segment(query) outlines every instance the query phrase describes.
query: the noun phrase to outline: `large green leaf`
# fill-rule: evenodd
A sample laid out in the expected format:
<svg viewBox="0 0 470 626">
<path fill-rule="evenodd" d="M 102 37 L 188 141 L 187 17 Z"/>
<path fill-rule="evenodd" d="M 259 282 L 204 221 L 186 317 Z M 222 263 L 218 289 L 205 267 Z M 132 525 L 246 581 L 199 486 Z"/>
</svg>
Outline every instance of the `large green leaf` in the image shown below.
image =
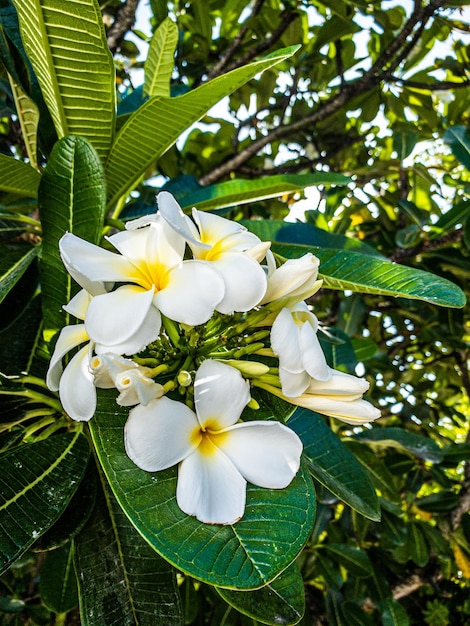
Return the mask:
<svg viewBox="0 0 470 626">
<path fill-rule="evenodd" d="M 309 468 L 313 476 L 330 491 L 351 507 L 372 520 L 380 520 L 380 511 L 378 499 L 373 485 L 367 472 L 357 460 L 354 455 L 326 424 L 324 419 L 312 411 L 298 408 L 287 423 L 300 437 L 304 446 L 304 454 L 308 461 Z"/>
<path fill-rule="evenodd" d="M 176 25 L 170 18 L 166 18 L 159 26 L 156 30 L 151 40 L 147 57 L 144 66 L 145 76 L 143 90 L 144 96 L 154 97 L 157 96 L 170 96 L 170 81 L 174 65 L 174 55 L 178 39 L 178 29 Z"/>
<path fill-rule="evenodd" d="M 406 450 L 424 460 L 429 462 L 438 463 L 443 460 L 444 454 L 442 450 L 435 441 L 426 437 L 410 432 L 398 427 L 384 427 L 366 430 L 355 436 L 358 439 L 372 444 L 374 448 L 379 447 L 389 448 L 390 447 Z"/>
<path fill-rule="evenodd" d="M 260 72 L 290 57 L 299 47 L 293 47 L 281 50 L 262 59 L 218 77 L 183 95 L 174 98 L 166 97 L 153 98 L 144 103 L 129 119 L 118 134 L 112 147 L 106 167 L 106 173 L 108 181 L 108 205 L 113 205 L 120 197 L 131 189 L 148 168 L 153 163 L 170 147 L 175 143 L 183 131 L 199 120 L 212 106 L 247 82 Z"/>
<path fill-rule="evenodd" d="M 444 134 L 444 140 L 450 147 L 455 157 L 470 171 L 470 129 L 465 126 L 455 126 L 446 130 Z"/>
<path fill-rule="evenodd" d="M 279 238 L 284 232 L 279 226 L 285 222 L 275 222 L 254 220 L 244 222 L 250 230 L 263 239 L 273 241 L 272 251 L 286 258 L 298 258 L 310 251 L 320 259 L 319 277 L 323 279 L 324 287 L 341 290 L 350 290 L 358 292 L 423 300 L 436 305 L 458 308 L 465 306 L 466 298 L 464 292 L 456 285 L 448 280 L 425 271 L 397 264 L 381 258 L 347 249 L 324 248 L 313 245 L 295 244 L 285 239 L 281 242 Z"/>
<path fill-rule="evenodd" d="M 360 577 L 366 577 L 372 575 L 373 572 L 370 560 L 366 552 L 360 549 L 347 544 L 326 543 L 321 546 L 329 552 L 332 558 L 349 571 L 352 575 Z"/>
<path fill-rule="evenodd" d="M 43 603 L 51 610 L 57 613 L 64 613 L 73 609 L 78 605 L 77 582 L 73 562 L 73 557 L 72 542 L 69 542 L 64 545 L 47 553 L 46 557 L 41 567 L 41 574 L 39 584 L 39 592 Z"/>
<path fill-rule="evenodd" d="M 0 153 L 0 190 L 17 194 L 25 197 L 36 198 L 41 176 L 31 165 Z"/>
<path fill-rule="evenodd" d="M 238 591 L 216 588 L 223 599 L 239 611 L 264 624 L 277 624 L 290 625 L 297 624 L 302 617 L 305 609 L 305 597 L 303 580 L 297 564 L 294 563 L 272 582 L 258 590 L 252 591 Z"/>
<path fill-rule="evenodd" d="M 10 75 L 9 76 L 11 89 L 13 94 L 18 118 L 20 122 L 23 138 L 30 164 L 36 169 L 38 169 L 37 148 L 37 134 L 40 115 L 38 108 L 31 98 L 28 97 L 19 84 L 16 83 Z"/>
<path fill-rule="evenodd" d="M 44 533 L 58 518 L 75 492 L 84 474 L 88 460 L 89 448 L 86 439 L 78 432 L 55 435 L 35 443 L 22 445 L 2 455 L 1 459 L 0 488 L 0 571 L 4 571 Z"/>
<path fill-rule="evenodd" d="M 102 159 L 106 158 L 114 131 L 115 101 L 115 77 L 113 59 L 107 44 L 99 3 L 94 0 L 13 0 L 18 12 L 23 42 L 39 81 L 44 98 L 52 117 L 59 138 L 72 133 L 87 138 L 93 145 Z"/>
<path fill-rule="evenodd" d="M 75 561 L 79 585 L 80 609 L 83 624 L 137 626 L 154 626 L 158 624 L 176 626 L 182 624 L 181 601 L 177 590 L 175 573 L 172 567 L 151 548 L 130 523 L 111 494 L 100 492 L 93 515 L 84 529 L 75 540 Z"/>
<path fill-rule="evenodd" d="M 57 142 L 50 156 L 39 190 L 39 208 L 43 231 L 42 252 L 40 264 L 45 330 L 58 330 L 67 323 L 68 317 L 62 309 L 72 296 L 72 281 L 65 269 L 59 255 L 59 240 L 68 231 L 96 244 L 101 235 L 104 216 L 105 186 L 101 164 L 95 151 L 85 138 L 71 136 L 67 136 Z"/>
<path fill-rule="evenodd" d="M 335 184 L 344 185 L 350 182 L 349 178 L 340 174 L 330 173 L 314 173 L 302 175 L 275 175 L 253 180 L 236 179 L 202 188 L 179 198 L 179 203 L 182 208 L 188 208 L 195 207 L 200 210 L 213 210 L 279 196 L 287 193 L 292 194 L 313 185 L 328 185 Z"/>
<path fill-rule="evenodd" d="M 100 392 L 98 410 L 90 424 L 90 429 L 100 462 L 120 504 L 134 525 L 150 544 L 165 558 L 187 574 L 217 586 L 242 589 L 257 588 L 271 581 L 295 559 L 308 539 L 313 523 L 315 508 L 315 497 L 312 484 L 307 474 L 302 470 L 286 489 L 272 490 L 248 486 L 245 514 L 236 524 L 227 526 L 203 524 L 182 512 L 176 502 L 177 467 L 151 474 L 140 469 L 126 456 L 123 441 L 123 429 L 128 411 L 116 405 L 114 392 Z"/>
<path fill-rule="evenodd" d="M 23 275 L 36 256 L 39 250 L 38 246 L 32 246 L 25 244 L 5 244 L 0 247 L 0 303 L 2 301 Z"/>
</svg>

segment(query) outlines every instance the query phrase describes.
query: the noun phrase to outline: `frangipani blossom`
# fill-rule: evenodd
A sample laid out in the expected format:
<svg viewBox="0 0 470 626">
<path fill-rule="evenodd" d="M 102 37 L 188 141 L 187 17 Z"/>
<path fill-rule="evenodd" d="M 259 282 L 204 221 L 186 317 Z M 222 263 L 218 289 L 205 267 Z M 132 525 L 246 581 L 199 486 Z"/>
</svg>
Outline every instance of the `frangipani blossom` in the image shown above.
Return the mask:
<svg viewBox="0 0 470 626">
<path fill-rule="evenodd" d="M 321 287 L 322 281 L 317 280 L 319 263 L 318 258 L 310 253 L 308 253 L 297 259 L 289 259 L 279 267 L 273 266 L 272 262 L 268 262 L 268 283 L 266 292 L 260 304 L 266 304 L 270 303 L 270 309 L 273 309 L 273 303 L 276 304 L 276 309 L 293 305 L 312 296 Z M 269 255 L 266 259 L 270 260 Z"/>
<path fill-rule="evenodd" d="M 310 311 L 305 303 L 302 302 L 291 308 L 283 308 L 276 317 L 271 330 L 271 346 L 274 352 L 279 358 L 279 371 L 283 394 L 290 397 L 295 397 L 304 393 L 309 386 L 312 379 L 319 381 L 327 381 L 331 376 L 333 371 L 328 365 L 321 346 L 317 336 L 318 321 L 315 315 Z"/>
<path fill-rule="evenodd" d="M 64 327 L 59 334 L 46 376 L 46 384 L 51 391 L 58 391 L 61 402 L 65 410 L 71 418 L 77 421 L 88 421 L 93 415 L 96 409 L 96 389 L 93 381 L 93 377 L 89 369 L 89 364 L 92 348 L 84 323 Z M 79 319 L 84 320 L 92 296 L 82 289 L 69 303 L 64 309 Z M 69 351 L 84 343 L 87 343 L 74 356 L 67 365 L 63 370 L 62 360 Z"/>
<path fill-rule="evenodd" d="M 125 443 L 127 454 L 142 469 L 153 472 L 165 469 L 180 463 L 176 496 L 179 507 L 186 513 L 206 523 L 233 524 L 244 515 L 247 481 L 259 486 L 276 489 L 284 488 L 291 482 L 298 470 L 302 448 L 301 441 L 293 431 L 278 422 L 259 421 L 239 422 L 239 418 L 250 397 L 249 386 L 237 370 L 220 362 L 208 359 L 197 370 L 194 387 L 195 412 L 183 403 L 164 397 L 153 400 L 146 406 L 139 405 L 131 410 L 125 428 Z"/>
<path fill-rule="evenodd" d="M 259 263 L 265 256 L 270 244 L 262 241 L 255 235 L 249 232 L 244 226 L 211 213 L 193 209 L 193 221 L 185 215 L 172 195 L 167 192 L 160 192 L 157 197 L 159 212 L 169 225 L 186 240 L 195 258 L 209 262 L 219 271 L 223 278 L 225 287 L 224 298 L 216 305 L 216 310 L 225 314 L 231 314 L 235 311 L 245 312 L 257 305 L 264 295 L 267 286 L 265 273 Z"/>
<path fill-rule="evenodd" d="M 103 249 L 68 233 L 60 241 L 61 256 L 66 267 L 81 285 L 84 281 L 98 282 L 125 283 L 113 291 L 95 296 L 89 306 L 85 322 L 87 332 L 95 344 L 96 353 L 110 352 L 118 354 L 136 354 L 157 338 L 161 327 L 161 312 L 172 320 L 192 326 L 202 324 L 209 320 L 216 306 L 225 295 L 224 281 L 218 272 L 208 264 L 197 260 L 183 260 L 186 241 L 158 216 L 138 220 L 137 229 L 130 222 L 127 226 L 128 230 L 112 235 L 108 240 L 121 254 Z"/>
<path fill-rule="evenodd" d="M 120 393 L 116 400 L 117 404 L 123 406 L 132 406 L 138 404 L 147 405 L 150 401 L 163 395 L 164 389 L 162 385 L 154 381 L 149 375 L 151 370 L 121 356 L 112 354 L 102 354 L 92 357 L 90 364 L 90 369 L 94 377 L 95 386 L 101 388 L 116 388 Z"/>
</svg>

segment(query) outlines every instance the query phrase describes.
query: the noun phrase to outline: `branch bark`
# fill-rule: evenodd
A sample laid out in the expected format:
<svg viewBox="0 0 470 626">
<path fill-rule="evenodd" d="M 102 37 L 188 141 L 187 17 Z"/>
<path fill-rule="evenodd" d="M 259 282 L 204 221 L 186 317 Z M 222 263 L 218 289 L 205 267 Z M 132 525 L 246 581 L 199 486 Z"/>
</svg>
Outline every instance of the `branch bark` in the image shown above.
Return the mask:
<svg viewBox="0 0 470 626">
<path fill-rule="evenodd" d="M 415 31 L 421 32 L 425 25 L 438 9 L 445 4 L 445 0 L 434 0 L 424 7 L 415 2 L 415 8 L 402 30 L 366 73 L 357 79 L 343 84 L 342 89 L 329 99 L 323 103 L 309 115 L 293 123 L 279 126 L 273 129 L 263 136 L 257 139 L 243 150 L 212 170 L 201 178 L 199 182 L 202 186 L 212 184 L 236 170 L 268 144 L 281 139 L 301 130 L 311 127 L 326 119 L 335 113 L 351 98 L 371 90 L 379 85 L 385 79 L 387 75 L 394 71 L 415 43 L 416 39 L 412 36 Z"/>
<path fill-rule="evenodd" d="M 113 54 L 118 50 L 127 32 L 132 29 L 135 21 L 135 15 L 139 0 L 125 0 L 118 9 L 113 23 L 107 31 L 107 40 L 109 48 Z"/>
</svg>

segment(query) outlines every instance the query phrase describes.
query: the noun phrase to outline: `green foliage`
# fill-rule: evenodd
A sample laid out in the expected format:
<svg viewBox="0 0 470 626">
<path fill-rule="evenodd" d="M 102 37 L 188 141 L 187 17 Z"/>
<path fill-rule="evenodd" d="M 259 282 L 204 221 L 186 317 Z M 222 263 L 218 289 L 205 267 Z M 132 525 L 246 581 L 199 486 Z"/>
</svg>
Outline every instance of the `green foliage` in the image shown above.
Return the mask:
<svg viewBox="0 0 470 626">
<path fill-rule="evenodd" d="M 261 623 L 384 626 L 468 624 L 470 565 L 468 378 L 470 323 L 468 316 L 470 145 L 468 105 L 469 67 L 466 13 L 457 2 L 435 3 L 414 10 L 381 2 L 343 1 L 287 4 L 278 2 L 150 2 L 152 34 L 145 64 L 133 58 L 131 41 L 113 39 L 122 17 L 121 2 L 5 0 L 0 8 L 0 524 L 0 624 L 82 624 L 88 626 L 143 624 L 236 626 Z M 298 258 L 308 251 L 318 255 L 323 288 L 309 301 L 320 322 L 320 337 L 331 367 L 364 374 L 370 383 L 369 398 L 384 414 L 373 426 L 349 426 L 259 395 L 260 408 L 246 413 L 287 422 L 304 443 L 303 468 L 288 489 L 275 491 L 249 486 L 246 515 L 233 526 L 205 525 L 182 513 L 175 502 L 176 468 L 150 474 L 136 467 L 125 454 L 121 432 L 128 410 L 116 406 L 112 391 L 99 392 L 97 414 L 83 428 L 70 420 L 43 381 L 56 334 L 69 320 L 63 309 L 75 288 L 59 257 L 58 240 L 68 231 L 97 244 L 123 219 L 155 212 L 154 196 L 162 187 L 173 192 L 187 213 L 193 206 L 232 217 L 266 240 L 279 257 Z M 303 223 L 283 220 L 299 198 L 307 209 Z M 121 52 L 112 56 L 107 40 Z"/>
</svg>

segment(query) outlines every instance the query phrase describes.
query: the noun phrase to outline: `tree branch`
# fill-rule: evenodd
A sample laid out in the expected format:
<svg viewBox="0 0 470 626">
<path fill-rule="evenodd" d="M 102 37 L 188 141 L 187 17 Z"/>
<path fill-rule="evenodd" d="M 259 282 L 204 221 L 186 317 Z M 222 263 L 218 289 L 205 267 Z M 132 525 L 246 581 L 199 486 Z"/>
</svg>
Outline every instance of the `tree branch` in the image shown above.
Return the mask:
<svg viewBox="0 0 470 626">
<path fill-rule="evenodd" d="M 118 50 L 127 32 L 133 27 L 135 20 L 135 15 L 139 0 L 126 0 L 118 7 L 113 24 L 109 28 L 107 32 L 107 40 L 109 48 L 113 54 Z"/>
<path fill-rule="evenodd" d="M 420 7 L 415 2 L 415 9 L 402 30 L 367 72 L 357 79 L 342 85 L 342 89 L 310 114 L 293 123 L 276 127 L 252 143 L 243 150 L 215 168 L 200 179 L 200 185 L 212 184 L 237 169 L 265 146 L 298 131 L 316 124 L 326 119 L 338 111 L 349 99 L 372 89 L 381 83 L 389 72 L 393 70 L 403 59 L 400 53 L 403 47 L 409 52 L 409 46 L 415 44 L 415 39 L 408 43 L 408 38 L 413 32 L 417 25 L 420 32 L 436 10 L 444 4 L 446 0 L 435 0 L 425 7 Z M 398 55 L 391 63 L 390 59 L 393 55 Z"/>
<path fill-rule="evenodd" d="M 438 81 L 434 83 L 426 83 L 405 79 L 391 75 L 387 75 L 387 81 L 391 82 L 398 83 L 404 86 L 419 89 L 430 91 L 441 91 L 458 89 L 470 87 L 470 80 L 466 80 L 461 82 L 445 81 Z"/>
</svg>

